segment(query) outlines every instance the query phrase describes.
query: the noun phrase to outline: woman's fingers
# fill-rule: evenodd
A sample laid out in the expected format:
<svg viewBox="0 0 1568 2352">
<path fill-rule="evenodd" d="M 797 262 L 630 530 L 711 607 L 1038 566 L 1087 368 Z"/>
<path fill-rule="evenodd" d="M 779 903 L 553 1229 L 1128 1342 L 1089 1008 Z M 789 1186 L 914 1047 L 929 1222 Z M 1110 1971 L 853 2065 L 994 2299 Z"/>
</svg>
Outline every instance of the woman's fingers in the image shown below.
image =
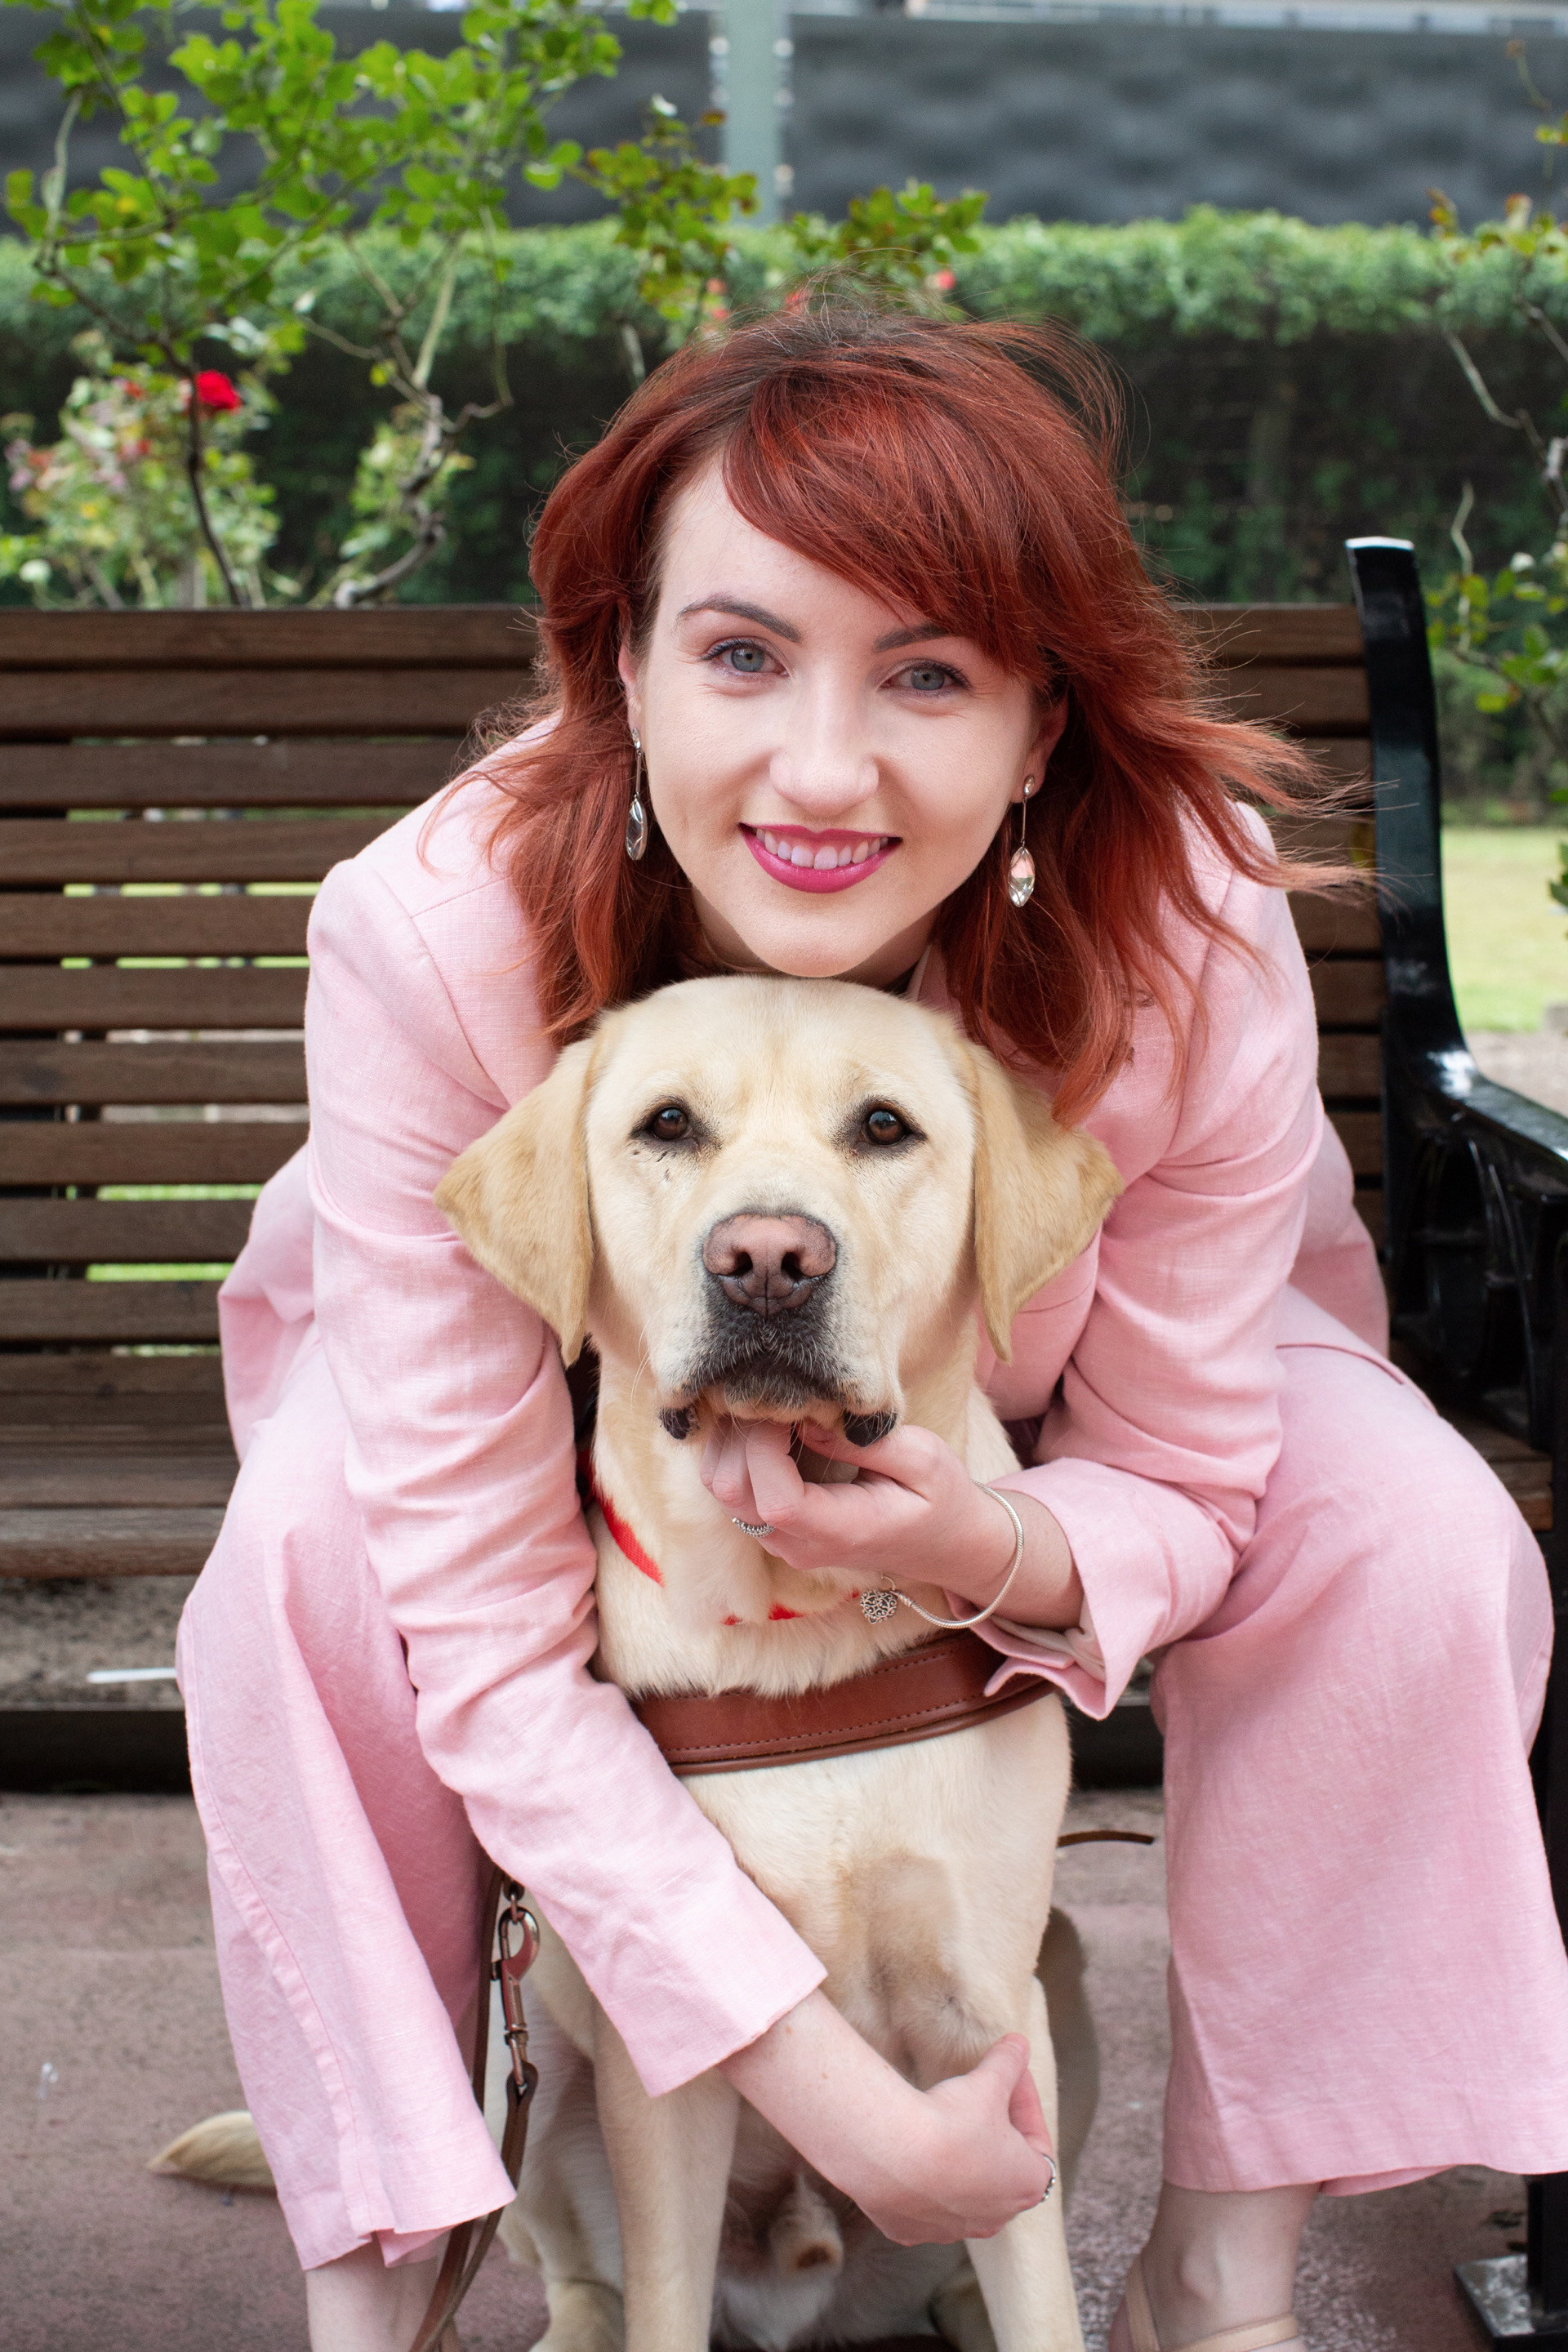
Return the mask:
<svg viewBox="0 0 1568 2352">
<path fill-rule="evenodd" d="M 1028 2047 L 1024 2036 L 1010 2036 L 1005 2039 L 1021 2046 L 1022 2055 L 1016 2077 L 1008 2103 L 1008 2119 L 1013 2127 L 1032 2149 L 1046 2157 L 1051 2156 L 1051 2142 L 1037 2084 L 1028 2063 Z"/>
<path fill-rule="evenodd" d="M 1029 2067 L 1028 2043 L 1022 2034 L 1010 2034 L 993 2046 L 969 2073 L 941 2083 L 924 2096 L 933 2127 L 930 2143 L 900 2180 L 882 2188 L 871 2215 L 885 2234 L 904 2244 L 993 2236 L 1018 2214 L 1039 2202 L 1052 2179 L 1050 2142 Z"/>
<path fill-rule="evenodd" d="M 731 1516 L 755 1522 L 792 1522 L 798 1517 L 801 1500 L 808 1492 L 789 1453 L 791 1432 L 785 1424 L 730 1422 L 720 1425 L 709 1441 L 702 1465 L 703 1482 Z"/>
<path fill-rule="evenodd" d="M 838 1569 L 856 1576 L 919 1572 L 917 1565 L 941 1536 L 933 1575 L 947 1564 L 956 1510 L 971 1495 L 973 1483 L 959 1458 L 933 1433 L 910 1424 L 869 1447 L 851 1448 L 827 1432 L 806 1425 L 800 1431 L 809 1451 L 856 1463 L 861 1475 L 850 1482 L 818 1483 L 803 1478 L 791 1449 L 793 1432 L 784 1423 L 724 1421 L 714 1425 L 705 1448 L 700 1474 L 715 1498 L 732 1517 L 769 1525 L 771 1548 L 803 1572 Z"/>
</svg>

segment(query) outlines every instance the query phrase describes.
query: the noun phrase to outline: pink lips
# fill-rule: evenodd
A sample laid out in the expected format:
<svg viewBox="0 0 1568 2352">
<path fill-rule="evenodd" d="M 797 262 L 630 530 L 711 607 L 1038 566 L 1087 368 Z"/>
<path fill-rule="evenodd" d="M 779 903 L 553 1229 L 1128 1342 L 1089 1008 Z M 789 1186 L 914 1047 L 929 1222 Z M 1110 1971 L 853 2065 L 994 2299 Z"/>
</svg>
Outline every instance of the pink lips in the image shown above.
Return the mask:
<svg viewBox="0 0 1568 2352">
<path fill-rule="evenodd" d="M 797 890 L 813 893 L 837 892 L 854 886 L 882 866 L 899 845 L 896 837 L 887 839 L 883 846 L 858 862 L 827 868 L 796 865 L 769 849 L 761 838 L 761 829 L 742 825 L 742 834 L 756 862 L 770 877 Z M 811 833 L 799 827 L 766 827 L 773 836 L 811 850 L 854 848 L 873 836 L 839 831 Z"/>
</svg>

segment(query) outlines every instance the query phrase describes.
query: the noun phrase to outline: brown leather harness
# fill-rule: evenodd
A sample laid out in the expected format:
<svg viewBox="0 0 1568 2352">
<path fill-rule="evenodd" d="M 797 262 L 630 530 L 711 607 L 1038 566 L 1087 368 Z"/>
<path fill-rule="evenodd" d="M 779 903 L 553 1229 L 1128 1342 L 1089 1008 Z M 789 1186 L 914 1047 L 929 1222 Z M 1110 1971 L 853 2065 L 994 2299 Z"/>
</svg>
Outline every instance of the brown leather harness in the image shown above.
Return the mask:
<svg viewBox="0 0 1568 2352">
<path fill-rule="evenodd" d="M 1014 1711 L 1047 1693 L 1053 1686 L 1035 1675 L 1024 1675 L 989 1696 L 985 1687 L 1001 1664 L 998 1654 L 973 1633 L 958 1632 L 880 1658 L 855 1677 L 784 1696 L 767 1698 L 749 1690 L 648 1696 L 633 1701 L 633 1708 L 678 1776 L 759 1769 L 812 1758 L 841 1757 L 938 1737 Z"/>
</svg>

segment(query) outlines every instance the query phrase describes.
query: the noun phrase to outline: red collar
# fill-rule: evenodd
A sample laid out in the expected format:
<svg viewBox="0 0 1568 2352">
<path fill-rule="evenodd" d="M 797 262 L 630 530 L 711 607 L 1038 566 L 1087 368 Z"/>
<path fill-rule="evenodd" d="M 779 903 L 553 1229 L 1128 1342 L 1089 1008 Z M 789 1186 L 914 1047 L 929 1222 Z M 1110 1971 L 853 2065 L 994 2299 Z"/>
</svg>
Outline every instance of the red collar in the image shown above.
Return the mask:
<svg viewBox="0 0 1568 2352">
<path fill-rule="evenodd" d="M 597 1503 L 612 1538 L 627 1560 L 658 1585 L 662 1586 L 664 1580 L 658 1566 L 642 1546 L 632 1529 L 617 1511 L 614 1504 L 595 1480 L 590 1483 L 591 1498 Z"/>
<path fill-rule="evenodd" d="M 657 1585 L 662 1587 L 664 1580 L 660 1568 L 641 1544 L 628 1523 L 624 1519 L 595 1477 L 590 1462 L 587 1472 L 589 1497 L 598 1505 L 612 1539 L 628 1561 Z M 775 1605 L 769 1612 L 769 1622 L 783 1622 L 798 1618 L 803 1613 Z M 726 1625 L 734 1625 L 742 1621 L 730 1615 L 722 1621 Z"/>
</svg>

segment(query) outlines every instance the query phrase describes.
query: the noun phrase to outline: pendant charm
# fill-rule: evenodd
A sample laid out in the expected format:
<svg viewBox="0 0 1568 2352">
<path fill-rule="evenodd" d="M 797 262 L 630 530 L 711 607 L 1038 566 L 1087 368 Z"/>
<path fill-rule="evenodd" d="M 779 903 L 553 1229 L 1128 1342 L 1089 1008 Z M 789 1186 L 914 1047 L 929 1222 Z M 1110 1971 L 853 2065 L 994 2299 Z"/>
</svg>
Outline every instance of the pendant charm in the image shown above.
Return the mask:
<svg viewBox="0 0 1568 2352">
<path fill-rule="evenodd" d="M 648 834 L 647 816 L 639 794 L 635 794 L 630 804 L 625 837 L 625 846 L 627 858 L 633 862 L 640 862 L 646 851 Z"/>
<path fill-rule="evenodd" d="M 879 1589 L 863 1592 L 859 1598 L 859 1605 L 866 1621 L 872 1625 L 885 1622 L 894 1615 L 899 1605 L 900 1595 L 892 1590 Z"/>
<path fill-rule="evenodd" d="M 1034 892 L 1036 885 L 1036 871 L 1033 857 L 1026 848 L 1020 846 L 1010 862 L 1007 873 L 1007 896 L 1014 908 L 1020 908 L 1026 905 Z"/>
</svg>

